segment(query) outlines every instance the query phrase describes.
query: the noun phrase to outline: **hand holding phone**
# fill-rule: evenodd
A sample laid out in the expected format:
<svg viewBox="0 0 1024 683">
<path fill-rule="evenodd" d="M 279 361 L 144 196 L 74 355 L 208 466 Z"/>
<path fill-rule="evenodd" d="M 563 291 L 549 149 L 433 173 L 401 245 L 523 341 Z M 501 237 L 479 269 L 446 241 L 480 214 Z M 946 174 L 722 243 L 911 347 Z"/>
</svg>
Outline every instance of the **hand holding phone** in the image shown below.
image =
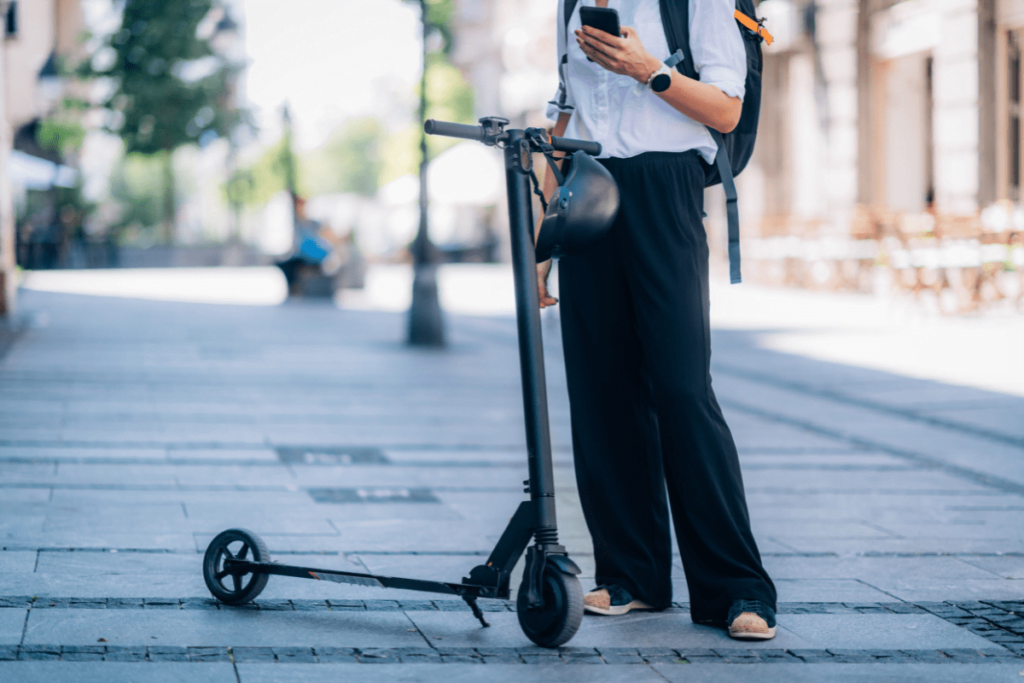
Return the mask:
<svg viewBox="0 0 1024 683">
<path fill-rule="evenodd" d="M 614 9 L 598 7 L 580 6 L 580 12 L 581 24 L 584 26 L 590 26 L 614 36 L 621 37 L 621 32 L 618 12 Z M 587 56 L 588 61 L 595 61 Z"/>
</svg>

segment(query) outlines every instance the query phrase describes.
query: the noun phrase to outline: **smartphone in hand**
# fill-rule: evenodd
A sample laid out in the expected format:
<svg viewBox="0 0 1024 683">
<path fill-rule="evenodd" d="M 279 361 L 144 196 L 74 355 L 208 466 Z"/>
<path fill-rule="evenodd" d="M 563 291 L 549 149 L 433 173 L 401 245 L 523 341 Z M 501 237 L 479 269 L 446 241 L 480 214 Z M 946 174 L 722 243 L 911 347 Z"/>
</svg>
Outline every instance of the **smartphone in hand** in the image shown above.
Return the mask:
<svg viewBox="0 0 1024 683">
<path fill-rule="evenodd" d="M 590 26 L 615 36 L 621 36 L 619 17 L 617 10 L 608 8 L 581 6 L 580 11 L 581 24 L 584 26 Z M 588 61 L 595 61 L 588 57 L 587 57 Z"/>
</svg>

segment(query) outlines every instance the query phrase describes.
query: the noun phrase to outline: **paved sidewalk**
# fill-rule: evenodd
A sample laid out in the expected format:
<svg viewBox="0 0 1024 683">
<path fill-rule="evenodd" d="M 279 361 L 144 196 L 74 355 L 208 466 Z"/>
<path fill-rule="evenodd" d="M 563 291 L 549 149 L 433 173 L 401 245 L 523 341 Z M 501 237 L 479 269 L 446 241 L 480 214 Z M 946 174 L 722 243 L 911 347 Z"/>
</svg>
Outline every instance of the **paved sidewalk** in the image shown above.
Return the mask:
<svg viewBox="0 0 1024 683">
<path fill-rule="evenodd" d="M 275 557 L 288 562 L 457 581 L 488 552 L 520 500 L 526 472 L 514 320 L 504 316 L 448 316 L 451 348 L 443 353 L 403 347 L 404 315 L 303 302 L 272 306 L 208 304 L 24 290 L 21 302 L 33 322 L 0 360 L 0 681 L 382 681 L 461 680 L 572 681 L 1020 681 L 1024 661 L 1024 398 L 781 352 L 771 338 L 800 329 L 745 329 L 734 320 L 715 331 L 715 386 L 738 441 L 755 533 L 780 593 L 779 636 L 766 643 L 743 644 L 689 620 L 685 579 L 676 557 L 675 607 L 663 613 L 587 619 L 569 648 L 551 652 L 530 646 L 507 603 L 485 602 L 492 628 L 482 630 L 463 603 L 438 596 L 273 577 L 254 607 L 228 608 L 212 602 L 201 577 L 200 556 L 214 533 L 237 525 L 263 535 Z M 561 538 L 584 571 L 584 589 L 593 586 L 593 561 L 573 482 L 567 406 L 555 317 L 545 320 Z M 750 290 L 761 308 L 786 296 Z"/>
</svg>

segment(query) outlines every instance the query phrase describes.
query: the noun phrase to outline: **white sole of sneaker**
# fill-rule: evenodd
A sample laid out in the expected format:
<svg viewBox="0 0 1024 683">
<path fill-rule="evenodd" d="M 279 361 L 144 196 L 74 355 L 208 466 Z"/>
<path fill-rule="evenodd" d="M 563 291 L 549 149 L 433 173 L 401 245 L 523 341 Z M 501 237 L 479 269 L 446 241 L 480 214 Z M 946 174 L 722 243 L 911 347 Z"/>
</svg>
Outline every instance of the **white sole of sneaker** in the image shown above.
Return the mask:
<svg viewBox="0 0 1024 683">
<path fill-rule="evenodd" d="M 625 614 L 632 610 L 652 610 L 651 606 L 638 600 L 634 600 L 625 605 L 615 606 L 610 606 L 608 609 L 584 604 L 584 612 L 606 616 L 617 616 Z"/>
<path fill-rule="evenodd" d="M 730 637 L 737 640 L 769 640 L 775 637 L 776 633 L 776 627 L 770 627 L 767 632 L 750 632 L 729 630 Z"/>
</svg>

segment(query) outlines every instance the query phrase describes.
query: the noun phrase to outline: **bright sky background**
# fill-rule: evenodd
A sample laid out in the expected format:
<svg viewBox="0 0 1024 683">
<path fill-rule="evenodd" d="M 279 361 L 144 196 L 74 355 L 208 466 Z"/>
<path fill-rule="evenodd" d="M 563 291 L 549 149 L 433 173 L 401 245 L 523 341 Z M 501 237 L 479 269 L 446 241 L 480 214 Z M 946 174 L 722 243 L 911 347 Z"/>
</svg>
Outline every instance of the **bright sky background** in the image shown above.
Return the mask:
<svg viewBox="0 0 1024 683">
<path fill-rule="evenodd" d="M 280 106 L 287 100 L 291 105 L 298 147 L 317 146 L 349 116 L 377 113 L 387 120 L 405 119 L 414 114 L 414 89 L 420 75 L 421 62 L 418 6 L 398 0 L 235 0 L 244 7 L 245 43 L 250 62 L 245 93 L 258 114 L 262 140 L 269 143 L 280 135 Z"/>
</svg>

